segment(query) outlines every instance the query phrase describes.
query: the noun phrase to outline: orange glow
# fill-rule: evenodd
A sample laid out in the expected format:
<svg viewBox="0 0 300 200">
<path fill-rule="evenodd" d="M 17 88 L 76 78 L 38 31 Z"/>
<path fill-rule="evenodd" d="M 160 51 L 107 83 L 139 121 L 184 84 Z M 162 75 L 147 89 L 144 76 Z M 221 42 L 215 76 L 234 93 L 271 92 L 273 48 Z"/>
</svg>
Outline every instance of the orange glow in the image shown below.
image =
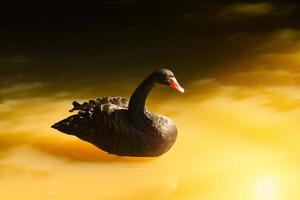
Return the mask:
<svg viewBox="0 0 300 200">
<path fill-rule="evenodd" d="M 293 104 L 300 97 L 296 92 L 298 88 L 290 87 L 264 90 L 252 88 L 247 91 L 239 87 L 219 87 L 218 92 L 209 97 L 202 96 L 197 86 L 190 86 L 189 91 L 200 95 L 190 96 L 183 96 L 176 99 L 168 100 L 150 99 L 148 106 L 156 112 L 169 116 L 177 122 L 179 130 L 178 140 L 173 148 L 160 158 L 132 158 L 109 155 L 88 144 L 74 137 L 62 134 L 50 128 L 51 124 L 61 118 L 68 115 L 71 99 L 37 98 L 8 101 L 1 105 L 2 112 L 7 112 L 6 117 L 1 117 L 1 127 L 4 131 L 1 135 L 1 175 L 0 186 L 2 190 L 1 196 L 5 199 L 70 199 L 133 199 L 230 199 L 273 200 L 286 199 L 287 190 L 295 195 L 297 188 L 296 184 L 300 174 L 296 171 L 300 164 L 298 159 L 299 147 L 299 128 L 300 110 L 298 106 L 293 106 L 283 110 L 282 106 Z M 248 92 L 252 95 L 236 99 L 234 95 L 240 92 Z M 284 101 L 277 99 L 277 93 L 282 90 L 287 92 L 280 92 Z M 276 179 L 279 173 L 280 178 Z M 296 195 L 294 199 L 300 197 Z"/>
<path fill-rule="evenodd" d="M 38 97 L 32 98 L 10 99 L 0 104 L 0 125 L 1 129 L 0 142 L 0 186 L 2 199 L 28 199 L 32 200 L 47 199 L 111 199 L 150 199 L 160 199 L 183 200 L 189 199 L 228 200 L 300 200 L 299 185 L 300 171 L 299 148 L 300 96 L 299 53 L 297 46 L 290 51 L 257 56 L 248 64 L 255 66 L 259 63 L 264 66 L 276 65 L 274 69 L 254 67 L 247 71 L 239 71 L 219 77 L 200 80 L 185 84 L 187 91 L 184 95 L 172 94 L 172 98 L 164 98 L 171 88 L 158 87 L 151 94 L 147 103 L 148 110 L 171 117 L 177 124 L 179 132 L 178 140 L 168 153 L 158 158 L 132 158 L 109 155 L 89 144 L 69 135 L 65 135 L 50 128 L 53 123 L 69 115 L 72 99 L 63 97 L 68 95 L 58 94 L 44 98 Z M 28 85 L 21 85 L 2 91 L 2 94 L 32 88 Z M 285 40 L 294 36 L 291 31 L 275 35 L 274 38 Z M 272 48 L 275 44 L 268 40 L 265 48 Z M 94 93 L 81 101 L 96 97 Z M 100 92 L 109 94 L 109 90 Z"/>
</svg>

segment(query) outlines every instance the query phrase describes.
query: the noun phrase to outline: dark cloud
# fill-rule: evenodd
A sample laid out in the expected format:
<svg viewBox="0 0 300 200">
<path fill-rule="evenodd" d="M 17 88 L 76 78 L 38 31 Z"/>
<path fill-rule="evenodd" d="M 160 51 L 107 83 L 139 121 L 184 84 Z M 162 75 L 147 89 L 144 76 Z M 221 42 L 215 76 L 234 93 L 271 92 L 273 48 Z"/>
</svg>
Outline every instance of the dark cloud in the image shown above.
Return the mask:
<svg viewBox="0 0 300 200">
<path fill-rule="evenodd" d="M 236 3 L 226 6 L 223 8 L 221 13 L 220 14 L 221 17 L 229 18 L 245 16 L 248 17 L 262 16 L 265 15 L 270 14 L 273 10 L 274 9 L 272 4 L 263 2 L 259 2 L 261 3 Z"/>
<path fill-rule="evenodd" d="M 274 51 L 277 47 L 288 46 L 287 41 L 297 41 L 297 38 L 289 39 L 300 27 L 299 5 L 292 1 L 279 2 L 275 1 L 264 2 L 260 1 L 186 1 L 176 0 L 154 1 L 109 0 L 86 3 L 82 2 L 62 1 L 20 1 L 16 3 L 5 3 L 1 9 L 0 22 L 2 29 L 0 35 L 1 48 L 0 53 L 0 85 L 34 83 L 39 82 L 48 84 L 52 91 L 58 90 L 75 91 L 76 88 L 102 86 L 102 85 L 135 84 L 153 70 L 159 67 L 169 67 L 179 76 L 183 83 L 188 83 L 206 77 L 216 77 L 224 72 L 239 68 L 235 66 L 231 67 L 229 63 L 240 63 L 241 59 L 263 53 Z M 271 36 L 277 32 L 282 35 L 278 38 Z M 222 20 L 229 17 L 236 20 Z"/>
</svg>

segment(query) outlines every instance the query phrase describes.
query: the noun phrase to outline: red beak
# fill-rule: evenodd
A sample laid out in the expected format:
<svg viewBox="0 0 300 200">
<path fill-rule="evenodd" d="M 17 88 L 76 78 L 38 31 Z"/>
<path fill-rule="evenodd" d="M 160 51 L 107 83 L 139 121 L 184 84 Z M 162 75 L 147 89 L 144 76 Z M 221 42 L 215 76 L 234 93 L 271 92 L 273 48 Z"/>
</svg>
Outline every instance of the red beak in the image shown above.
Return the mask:
<svg viewBox="0 0 300 200">
<path fill-rule="evenodd" d="M 182 93 L 184 93 L 184 89 L 180 86 L 175 77 L 171 77 L 169 78 L 170 82 L 170 87 Z"/>
</svg>

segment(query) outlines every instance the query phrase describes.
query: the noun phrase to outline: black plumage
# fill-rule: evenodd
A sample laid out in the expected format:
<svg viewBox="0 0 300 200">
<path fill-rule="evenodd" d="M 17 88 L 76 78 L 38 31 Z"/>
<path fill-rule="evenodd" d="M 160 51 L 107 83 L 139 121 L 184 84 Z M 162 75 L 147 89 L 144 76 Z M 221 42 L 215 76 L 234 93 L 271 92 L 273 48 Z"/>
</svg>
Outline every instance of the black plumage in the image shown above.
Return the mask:
<svg viewBox="0 0 300 200">
<path fill-rule="evenodd" d="M 132 156 L 149 157 L 158 156 L 168 151 L 175 141 L 177 136 L 177 131 L 176 124 L 170 119 L 164 116 L 157 115 L 145 109 L 145 103 L 147 96 L 156 83 L 169 85 L 173 88 L 183 92 L 183 88 L 180 87 L 171 71 L 166 69 L 159 69 L 146 78 L 137 88 L 129 100 L 122 97 L 103 97 L 81 104 L 75 101 L 73 103 L 74 108 L 69 112 L 78 111 L 78 113 L 56 123 L 52 127 L 64 133 L 77 136 L 81 139 L 86 141 L 109 153 L 124 156 Z"/>
</svg>

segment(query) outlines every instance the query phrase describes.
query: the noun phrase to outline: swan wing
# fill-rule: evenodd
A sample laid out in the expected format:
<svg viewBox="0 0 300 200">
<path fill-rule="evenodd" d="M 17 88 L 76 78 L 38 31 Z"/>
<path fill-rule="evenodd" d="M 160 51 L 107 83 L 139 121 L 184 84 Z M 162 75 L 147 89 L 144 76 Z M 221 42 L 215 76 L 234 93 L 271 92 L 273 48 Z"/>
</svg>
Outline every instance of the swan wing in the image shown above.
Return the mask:
<svg viewBox="0 0 300 200">
<path fill-rule="evenodd" d="M 117 119 L 120 117 L 116 117 L 116 113 L 118 115 L 115 111 L 122 110 L 127 110 L 128 106 L 128 98 L 117 97 L 102 97 L 95 100 L 91 100 L 87 102 L 81 104 L 76 101 L 72 102 L 74 107 L 69 111 L 72 112 L 77 111 L 78 113 L 71 116 L 52 125 L 52 127 L 64 133 L 77 135 L 78 133 L 83 134 L 84 132 L 88 132 L 94 129 L 105 131 L 108 130 L 117 125 L 120 120 Z M 117 118 L 113 120 L 112 118 Z"/>
</svg>

